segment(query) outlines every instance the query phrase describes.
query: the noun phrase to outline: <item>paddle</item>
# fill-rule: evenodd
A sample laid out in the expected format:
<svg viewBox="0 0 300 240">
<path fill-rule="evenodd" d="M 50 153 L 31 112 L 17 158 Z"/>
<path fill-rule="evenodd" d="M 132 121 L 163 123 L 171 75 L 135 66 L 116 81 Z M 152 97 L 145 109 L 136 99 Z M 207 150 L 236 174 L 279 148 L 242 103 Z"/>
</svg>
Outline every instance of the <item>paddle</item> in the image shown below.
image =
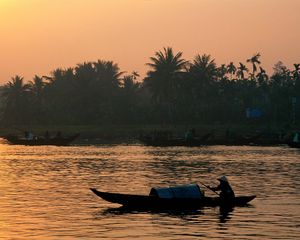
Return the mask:
<svg viewBox="0 0 300 240">
<path fill-rule="evenodd" d="M 220 194 L 212 189 L 210 187 L 203 183 L 199 181 L 199 183 L 206 187 L 206 188 L 210 190 L 219 196 L 220 196 Z"/>
</svg>

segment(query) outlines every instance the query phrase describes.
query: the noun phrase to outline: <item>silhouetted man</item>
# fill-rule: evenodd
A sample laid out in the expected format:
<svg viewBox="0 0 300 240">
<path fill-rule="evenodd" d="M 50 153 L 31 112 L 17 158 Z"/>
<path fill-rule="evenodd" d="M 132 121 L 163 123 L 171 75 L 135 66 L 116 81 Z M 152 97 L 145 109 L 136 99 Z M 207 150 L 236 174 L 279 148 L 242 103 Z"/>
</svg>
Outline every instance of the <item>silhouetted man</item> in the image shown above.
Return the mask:
<svg viewBox="0 0 300 240">
<path fill-rule="evenodd" d="M 220 182 L 218 186 L 216 187 L 212 187 L 210 188 L 214 191 L 220 191 L 220 195 L 221 201 L 226 202 L 232 202 L 234 200 L 235 196 L 234 192 L 231 187 L 227 178 L 225 177 L 227 176 L 220 176 L 222 177 L 218 178 L 219 182 Z"/>
</svg>

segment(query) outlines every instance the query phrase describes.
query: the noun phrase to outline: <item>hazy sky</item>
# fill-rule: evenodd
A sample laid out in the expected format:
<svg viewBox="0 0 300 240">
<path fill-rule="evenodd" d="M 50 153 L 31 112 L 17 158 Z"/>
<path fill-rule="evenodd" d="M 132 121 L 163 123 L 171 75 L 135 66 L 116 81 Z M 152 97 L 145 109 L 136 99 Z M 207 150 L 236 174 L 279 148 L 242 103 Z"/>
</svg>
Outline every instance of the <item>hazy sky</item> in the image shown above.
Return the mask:
<svg viewBox="0 0 300 240">
<path fill-rule="evenodd" d="M 131 72 L 136 69 L 143 76 L 148 69 L 145 63 L 149 62 L 149 57 L 164 47 L 170 46 L 177 52 L 182 50 L 184 59 L 191 60 L 197 54 L 211 54 L 218 64 L 244 61 L 257 52 L 261 53 L 262 66 L 270 73 L 274 64 L 281 59 L 290 69 L 293 63 L 300 63 L 300 0 L 0 0 L 0 84 L 9 81 L 11 77 L 17 74 L 24 76 L 26 80 L 31 80 L 34 74 L 46 75 L 57 67 L 71 67 L 84 61 L 111 60 L 119 64 L 121 70 Z"/>
</svg>

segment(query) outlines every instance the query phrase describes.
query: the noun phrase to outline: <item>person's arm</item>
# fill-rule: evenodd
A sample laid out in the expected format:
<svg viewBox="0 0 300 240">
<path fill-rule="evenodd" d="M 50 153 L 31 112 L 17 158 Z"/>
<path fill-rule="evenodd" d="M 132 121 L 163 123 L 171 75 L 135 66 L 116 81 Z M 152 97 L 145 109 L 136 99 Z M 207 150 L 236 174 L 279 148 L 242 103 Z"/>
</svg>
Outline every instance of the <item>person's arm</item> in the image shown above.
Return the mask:
<svg viewBox="0 0 300 240">
<path fill-rule="evenodd" d="M 218 187 L 209 187 L 211 190 L 216 191 L 220 190 L 220 185 L 216 186 Z"/>
</svg>

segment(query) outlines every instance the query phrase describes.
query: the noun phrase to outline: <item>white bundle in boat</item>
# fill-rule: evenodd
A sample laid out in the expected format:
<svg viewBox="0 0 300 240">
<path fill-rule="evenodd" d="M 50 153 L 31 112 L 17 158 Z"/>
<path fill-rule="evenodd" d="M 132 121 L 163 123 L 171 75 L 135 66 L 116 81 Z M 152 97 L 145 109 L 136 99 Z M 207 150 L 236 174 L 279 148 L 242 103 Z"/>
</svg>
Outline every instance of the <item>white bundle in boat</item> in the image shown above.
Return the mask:
<svg viewBox="0 0 300 240">
<path fill-rule="evenodd" d="M 174 198 L 183 199 L 189 198 L 187 199 L 201 199 L 204 197 L 199 185 L 195 184 L 190 184 L 188 185 L 183 185 L 170 187 L 166 187 L 162 188 L 156 187 L 152 188 L 150 192 L 150 196 L 156 196 L 160 198 L 165 198 L 170 199 Z"/>
</svg>

